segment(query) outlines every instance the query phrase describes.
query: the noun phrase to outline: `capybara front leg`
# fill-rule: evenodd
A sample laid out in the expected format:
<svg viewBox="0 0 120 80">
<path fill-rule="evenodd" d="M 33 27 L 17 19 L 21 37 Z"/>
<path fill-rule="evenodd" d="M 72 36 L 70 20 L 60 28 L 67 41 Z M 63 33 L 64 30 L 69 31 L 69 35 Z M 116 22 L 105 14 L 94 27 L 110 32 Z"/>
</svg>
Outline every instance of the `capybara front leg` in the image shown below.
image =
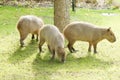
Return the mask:
<svg viewBox="0 0 120 80">
<path fill-rule="evenodd" d="M 43 46 L 39 45 L 39 53 L 43 52 L 42 51 L 42 47 Z"/>
<path fill-rule="evenodd" d="M 75 50 L 73 47 L 74 42 L 69 42 L 68 44 L 68 48 L 71 53 L 73 53 Z"/>
<path fill-rule="evenodd" d="M 27 33 L 25 34 L 20 34 L 20 43 L 22 48 L 24 44 L 24 42 L 23 42 L 25 38 L 26 38 L 28 34 Z"/>
<path fill-rule="evenodd" d="M 72 48 L 70 43 L 69 42 L 68 47 L 69 51 L 72 53 L 73 53 Z"/>
<path fill-rule="evenodd" d="M 73 52 L 77 52 L 79 50 L 75 50 L 75 47 L 74 49 L 72 45 L 72 50 Z"/>
<path fill-rule="evenodd" d="M 24 44 L 23 39 L 20 39 L 20 44 L 22 48 Z"/>
<path fill-rule="evenodd" d="M 52 53 L 52 52 L 49 45 L 46 46 L 48 46 L 48 50 Z"/>
<path fill-rule="evenodd" d="M 36 36 L 36 41 L 38 41 L 38 33 Z"/>
<path fill-rule="evenodd" d="M 75 42 L 76 41 L 72 41 L 68 43 L 68 48 L 71 53 L 75 52 L 76 51 L 73 47 L 73 45 Z"/>
<path fill-rule="evenodd" d="M 94 49 L 94 53 L 97 53 L 97 43 L 95 44 L 93 44 Z"/>
<path fill-rule="evenodd" d="M 45 40 L 40 40 L 39 45 L 39 53 L 43 52 L 42 51 L 42 45 L 44 44 Z"/>
<path fill-rule="evenodd" d="M 32 41 L 35 37 L 34 34 L 32 34 L 32 39 L 31 37 Z"/>
</svg>

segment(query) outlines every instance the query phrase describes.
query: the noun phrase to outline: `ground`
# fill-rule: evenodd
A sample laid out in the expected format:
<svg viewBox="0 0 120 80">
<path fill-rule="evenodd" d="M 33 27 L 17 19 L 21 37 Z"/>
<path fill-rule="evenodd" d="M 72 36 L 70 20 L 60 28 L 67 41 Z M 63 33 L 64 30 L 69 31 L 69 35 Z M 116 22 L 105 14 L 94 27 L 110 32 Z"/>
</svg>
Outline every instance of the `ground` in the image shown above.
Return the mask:
<svg viewBox="0 0 120 80">
<path fill-rule="evenodd" d="M 76 12 L 70 12 L 71 16 L 71 22 L 74 21 L 85 21 L 90 22 L 99 26 L 100 27 L 111 27 L 112 31 L 115 33 L 117 41 L 115 43 L 111 43 L 106 40 L 101 41 L 98 45 L 98 54 L 93 54 L 93 52 L 89 53 L 87 52 L 88 44 L 88 43 L 80 41 L 76 42 L 74 46 L 78 51 L 79 52 L 74 53 L 70 53 L 66 47 L 65 49 L 65 50 L 67 54 L 66 62 L 61 64 L 56 56 L 56 59 L 52 61 L 51 62 L 50 57 L 51 56 L 46 46 L 46 44 L 44 44 L 43 49 L 44 53 L 43 51 L 40 55 L 38 52 L 38 44 L 39 43 L 34 40 L 31 41 L 31 35 L 28 36 L 25 41 L 25 47 L 21 48 L 20 49 L 19 38 L 19 34 L 16 28 L 16 23 L 20 16 L 30 14 L 38 16 L 42 18 L 46 24 L 53 24 L 53 8 L 27 8 L 19 7 L 1 6 L 0 9 L 0 80 L 120 80 L 120 56 L 119 52 L 120 46 L 120 35 L 119 37 L 120 31 L 120 23 L 119 21 L 120 17 L 119 10 L 98 10 L 84 9 L 78 8 L 77 7 Z M 67 40 L 65 45 L 66 46 L 67 42 Z"/>
</svg>

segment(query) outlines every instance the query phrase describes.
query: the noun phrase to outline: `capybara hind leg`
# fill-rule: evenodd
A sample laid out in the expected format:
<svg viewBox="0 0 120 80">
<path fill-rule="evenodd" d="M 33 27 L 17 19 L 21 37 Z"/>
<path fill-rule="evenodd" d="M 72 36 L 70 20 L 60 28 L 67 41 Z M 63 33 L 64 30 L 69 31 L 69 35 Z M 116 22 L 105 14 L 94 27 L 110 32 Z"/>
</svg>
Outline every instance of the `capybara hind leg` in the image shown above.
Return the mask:
<svg viewBox="0 0 120 80">
<path fill-rule="evenodd" d="M 32 41 L 35 37 L 34 34 L 32 34 L 32 39 L 31 37 Z"/>
<path fill-rule="evenodd" d="M 32 40 L 35 39 L 35 35 L 33 33 L 32 36 L 31 40 L 32 38 Z M 36 41 L 38 41 L 38 35 L 36 35 Z"/>
<path fill-rule="evenodd" d="M 93 44 L 94 49 L 94 53 L 97 53 L 97 49 L 96 51 L 97 47 L 97 44 Z"/>
<path fill-rule="evenodd" d="M 39 43 L 39 53 L 43 52 L 42 51 L 42 45 L 44 44 L 45 40 L 41 39 Z"/>
</svg>

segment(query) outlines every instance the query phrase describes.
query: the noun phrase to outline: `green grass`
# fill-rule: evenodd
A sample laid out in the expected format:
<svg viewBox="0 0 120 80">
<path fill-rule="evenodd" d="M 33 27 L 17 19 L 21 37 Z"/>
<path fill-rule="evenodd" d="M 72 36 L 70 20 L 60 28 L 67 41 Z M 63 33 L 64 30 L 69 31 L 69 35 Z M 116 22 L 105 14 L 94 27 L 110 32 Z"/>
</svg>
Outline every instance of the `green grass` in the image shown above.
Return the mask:
<svg viewBox="0 0 120 80">
<path fill-rule="evenodd" d="M 75 43 L 74 47 L 79 51 L 75 53 L 70 54 L 68 50 L 66 47 L 67 58 L 65 63 L 64 64 L 60 63 L 58 59 L 54 59 L 56 60 L 50 61 L 50 56 L 51 56 L 45 44 L 43 47 L 44 53 L 40 54 L 38 54 L 38 45 L 36 41 L 31 41 L 31 35 L 30 35 L 26 38 L 25 43 L 26 46 L 22 48 L 19 47 L 19 34 L 16 28 L 16 25 L 17 21 L 21 15 L 25 15 L 29 14 L 36 15 L 40 17 L 44 20 L 45 23 L 53 24 L 53 8 L 25 8 L 19 7 L 1 6 L 0 9 L 0 80 L 120 80 L 120 56 L 119 52 L 120 46 L 120 35 L 119 37 L 120 31 L 120 23 L 119 21 L 120 17 L 119 10 L 99 10 L 81 9 L 77 9 L 75 13 L 74 12 L 70 12 L 71 16 L 71 21 L 82 20 L 80 21 L 85 21 L 93 23 L 102 27 L 111 27 L 116 36 L 117 40 L 115 43 L 110 43 L 106 40 L 101 41 L 98 45 L 98 54 L 94 55 L 91 51 L 91 53 L 87 53 L 88 43 L 79 41 Z M 102 13 L 110 13 L 117 14 L 114 16 L 103 16 Z"/>
</svg>

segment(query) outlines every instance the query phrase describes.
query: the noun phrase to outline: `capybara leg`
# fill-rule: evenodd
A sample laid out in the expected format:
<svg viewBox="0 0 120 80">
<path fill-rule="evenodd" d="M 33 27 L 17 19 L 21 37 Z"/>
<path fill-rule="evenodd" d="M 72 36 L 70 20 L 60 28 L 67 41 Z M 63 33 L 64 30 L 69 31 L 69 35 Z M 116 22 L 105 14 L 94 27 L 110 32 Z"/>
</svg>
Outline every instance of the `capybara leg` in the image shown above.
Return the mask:
<svg viewBox="0 0 120 80">
<path fill-rule="evenodd" d="M 96 51 L 97 47 L 97 44 L 93 44 L 94 49 L 94 53 L 97 53 L 97 49 Z"/>
<path fill-rule="evenodd" d="M 52 61 L 55 57 L 55 50 L 52 50 L 52 55 L 51 59 Z"/>
<path fill-rule="evenodd" d="M 34 34 L 32 34 L 32 41 L 35 37 Z"/>
<path fill-rule="evenodd" d="M 72 52 L 76 51 L 73 47 L 73 45 L 75 41 L 70 42 L 68 44 L 68 48 L 71 53 L 74 53 Z"/>
<path fill-rule="evenodd" d="M 49 45 L 47 45 L 50 52 L 52 53 L 52 52 Z"/>
<path fill-rule="evenodd" d="M 24 44 L 23 39 L 20 39 L 21 48 L 22 47 L 23 47 Z"/>
<path fill-rule="evenodd" d="M 73 47 L 72 45 L 72 50 L 75 52 L 76 51 Z"/>
<path fill-rule="evenodd" d="M 36 41 L 38 41 L 38 33 L 36 36 Z"/>
<path fill-rule="evenodd" d="M 43 52 L 42 51 L 42 48 L 40 44 L 39 46 L 39 53 Z"/>
<path fill-rule="evenodd" d="M 73 52 L 72 49 L 71 45 L 70 44 L 69 42 L 68 44 L 68 48 L 71 53 Z"/>
<path fill-rule="evenodd" d="M 22 48 L 24 44 L 24 42 L 23 42 L 25 38 L 26 38 L 28 34 L 20 34 L 20 43 Z"/>
<path fill-rule="evenodd" d="M 89 41 L 89 45 L 88 52 L 91 52 L 91 47 L 92 45 Z"/>
<path fill-rule="evenodd" d="M 44 44 L 45 40 L 40 40 L 39 45 L 39 53 L 43 52 L 42 51 L 42 45 Z"/>
</svg>

